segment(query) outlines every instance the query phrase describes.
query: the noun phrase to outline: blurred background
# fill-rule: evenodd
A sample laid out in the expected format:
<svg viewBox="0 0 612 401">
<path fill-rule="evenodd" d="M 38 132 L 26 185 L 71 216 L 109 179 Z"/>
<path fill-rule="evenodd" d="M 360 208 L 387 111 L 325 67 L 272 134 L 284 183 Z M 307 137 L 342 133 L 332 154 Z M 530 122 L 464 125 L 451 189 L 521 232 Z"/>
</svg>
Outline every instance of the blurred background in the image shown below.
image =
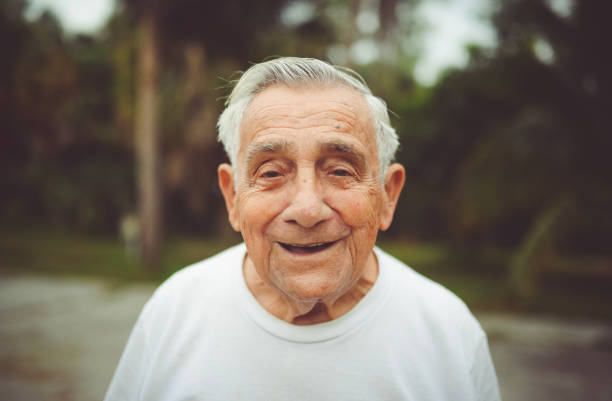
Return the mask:
<svg viewBox="0 0 612 401">
<path fill-rule="evenodd" d="M 24 300 L 34 295 L 18 285 L 24 277 L 102 280 L 113 288 L 142 283 L 156 284 L 178 269 L 241 240 L 230 228 L 216 180 L 216 166 L 227 159 L 216 139 L 216 121 L 233 82 L 250 64 L 277 56 L 315 57 L 355 69 L 365 78 L 374 93 L 387 102 L 402 145 L 397 158 L 407 169 L 407 181 L 392 227 L 379 237 L 379 246 L 460 295 L 476 313 L 518 316 L 548 316 L 567 321 L 610 323 L 612 319 L 612 60 L 608 42 L 612 35 L 607 2 L 582 0 L 321 0 L 200 1 L 196 0 L 2 0 L 0 7 L 0 274 L 4 293 Z M 9 353 L 5 343 L 0 362 L 5 377 L 20 377 L 20 359 Z M 612 339 L 597 342 L 600 367 L 612 368 Z M 4 324 L 15 317 L 7 295 L 0 316 Z M 610 387 L 589 395 L 591 399 L 612 399 Z M 127 338 L 119 338 L 118 353 Z"/>
</svg>

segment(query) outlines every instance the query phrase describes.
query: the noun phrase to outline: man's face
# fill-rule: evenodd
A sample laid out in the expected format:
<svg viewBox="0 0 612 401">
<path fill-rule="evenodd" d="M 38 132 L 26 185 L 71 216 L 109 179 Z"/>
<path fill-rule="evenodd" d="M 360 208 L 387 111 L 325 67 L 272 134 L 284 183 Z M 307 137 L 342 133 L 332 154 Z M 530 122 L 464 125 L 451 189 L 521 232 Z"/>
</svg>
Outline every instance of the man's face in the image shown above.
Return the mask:
<svg viewBox="0 0 612 401">
<path fill-rule="evenodd" d="M 248 255 L 261 279 L 284 296 L 303 301 L 321 301 L 336 299 L 353 287 L 368 265 L 375 262 L 372 251 L 379 228 L 386 229 L 391 221 L 397 195 L 388 193 L 379 180 L 379 168 L 373 119 L 364 97 L 356 91 L 345 87 L 321 88 L 290 88 L 283 86 L 274 86 L 264 90 L 254 98 L 246 110 L 241 127 L 241 143 L 237 160 L 237 182 L 234 188 L 232 168 L 225 164 L 219 168 L 219 176 L 232 227 L 241 232 L 247 247 Z M 399 187 L 403 181 L 402 169 Z"/>
</svg>

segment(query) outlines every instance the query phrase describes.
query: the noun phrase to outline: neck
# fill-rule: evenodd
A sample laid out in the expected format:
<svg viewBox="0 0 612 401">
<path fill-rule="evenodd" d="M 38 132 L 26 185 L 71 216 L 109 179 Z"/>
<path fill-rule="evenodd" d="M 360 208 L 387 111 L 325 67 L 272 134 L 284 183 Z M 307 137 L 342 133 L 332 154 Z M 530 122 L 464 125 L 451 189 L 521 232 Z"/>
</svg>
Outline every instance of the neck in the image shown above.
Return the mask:
<svg viewBox="0 0 612 401">
<path fill-rule="evenodd" d="M 317 301 L 295 299 L 284 295 L 261 279 L 248 255 L 245 259 L 243 271 L 247 286 L 260 305 L 270 313 L 280 319 L 296 325 L 309 325 L 331 321 L 349 312 L 367 293 L 372 287 L 378 277 L 378 267 L 376 258 L 372 252 L 365 270 L 354 285 L 350 289 L 339 296 L 327 300 Z"/>
</svg>

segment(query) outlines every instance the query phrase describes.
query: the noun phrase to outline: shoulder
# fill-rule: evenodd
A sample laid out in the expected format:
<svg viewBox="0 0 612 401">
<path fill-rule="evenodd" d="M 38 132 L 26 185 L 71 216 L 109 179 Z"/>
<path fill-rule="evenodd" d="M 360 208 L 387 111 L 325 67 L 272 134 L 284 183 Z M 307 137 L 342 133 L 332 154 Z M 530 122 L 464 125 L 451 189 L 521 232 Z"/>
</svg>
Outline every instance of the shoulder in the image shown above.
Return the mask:
<svg viewBox="0 0 612 401">
<path fill-rule="evenodd" d="M 212 278 L 220 277 L 228 273 L 232 266 L 242 262 L 246 249 L 243 243 L 231 247 L 213 256 L 185 267 L 177 271 L 171 276 L 160 286 L 156 292 L 162 292 L 171 290 L 177 287 L 191 286 L 207 282 Z"/>
<path fill-rule="evenodd" d="M 243 243 L 229 248 L 211 257 L 188 266 L 176 272 L 157 288 L 143 310 L 143 317 L 173 312 L 180 308 L 182 314 L 187 310 L 193 310 L 196 305 L 216 303 L 222 302 L 231 285 L 232 272 L 240 266 L 245 253 L 245 247 Z"/>
<path fill-rule="evenodd" d="M 479 324 L 464 302 L 450 290 L 417 272 L 401 261 L 377 248 L 376 253 L 380 262 L 381 269 L 385 269 L 391 283 L 391 301 L 394 312 L 401 316 L 405 316 L 433 330 L 449 333 L 461 334 L 471 338 L 481 338 L 484 334 Z"/>
<path fill-rule="evenodd" d="M 398 340 L 394 344 L 409 343 L 409 350 L 416 349 L 425 350 L 427 363 L 421 365 L 424 372 L 429 367 L 435 367 L 430 373 L 439 377 L 446 375 L 448 382 L 463 377 L 463 382 L 472 388 L 471 392 L 480 399 L 498 400 L 496 379 L 488 348 L 486 335 L 476 319 L 462 300 L 446 288 L 413 270 L 401 261 L 377 249 L 381 271 L 385 268 L 390 291 L 389 298 L 385 308 L 386 323 L 391 329 L 391 335 Z M 457 391 L 455 398 L 464 399 L 459 392 L 458 388 L 452 388 L 452 392 Z M 410 364 L 421 363 L 424 359 L 412 358 Z M 408 358 L 414 354 L 408 353 Z M 465 399 L 477 399 L 470 397 Z"/>
</svg>

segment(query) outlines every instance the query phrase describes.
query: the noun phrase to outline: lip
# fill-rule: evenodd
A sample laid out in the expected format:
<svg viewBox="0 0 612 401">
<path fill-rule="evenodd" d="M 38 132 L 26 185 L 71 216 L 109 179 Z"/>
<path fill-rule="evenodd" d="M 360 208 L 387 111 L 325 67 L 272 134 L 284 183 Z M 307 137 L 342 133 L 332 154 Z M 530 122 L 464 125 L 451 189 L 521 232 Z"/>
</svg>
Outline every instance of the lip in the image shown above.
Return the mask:
<svg viewBox="0 0 612 401">
<path fill-rule="evenodd" d="M 315 242 L 308 242 L 298 243 L 284 242 L 278 241 L 277 244 L 288 253 L 292 255 L 299 256 L 303 256 L 316 255 L 321 253 L 329 249 L 339 242 L 341 240 L 333 240 L 335 241 Z"/>
</svg>

